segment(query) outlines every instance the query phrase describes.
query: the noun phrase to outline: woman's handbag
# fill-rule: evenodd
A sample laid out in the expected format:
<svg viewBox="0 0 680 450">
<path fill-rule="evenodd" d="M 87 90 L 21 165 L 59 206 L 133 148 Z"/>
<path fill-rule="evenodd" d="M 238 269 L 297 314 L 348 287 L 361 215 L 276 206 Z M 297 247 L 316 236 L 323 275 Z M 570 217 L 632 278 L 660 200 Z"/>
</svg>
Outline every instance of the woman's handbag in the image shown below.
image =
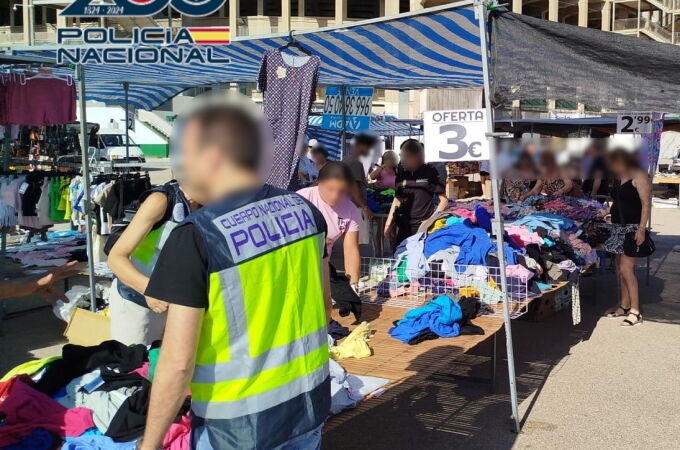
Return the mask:
<svg viewBox="0 0 680 450">
<path fill-rule="evenodd" d="M 645 230 L 645 239 L 642 244 L 638 245 L 635 239 L 635 232 L 630 232 L 625 235 L 623 247 L 625 255 L 630 257 L 641 258 L 649 256 L 655 252 L 655 244 L 650 235 L 649 230 Z"/>
</svg>

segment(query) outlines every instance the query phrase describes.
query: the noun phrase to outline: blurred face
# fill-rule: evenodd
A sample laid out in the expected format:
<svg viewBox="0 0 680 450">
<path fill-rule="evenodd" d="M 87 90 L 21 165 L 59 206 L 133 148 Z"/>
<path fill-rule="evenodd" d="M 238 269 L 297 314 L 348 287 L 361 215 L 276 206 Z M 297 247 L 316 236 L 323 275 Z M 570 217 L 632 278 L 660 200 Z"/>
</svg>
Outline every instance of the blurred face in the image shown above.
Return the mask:
<svg viewBox="0 0 680 450">
<path fill-rule="evenodd" d="M 609 168 L 613 173 L 620 177 L 626 174 L 627 170 L 625 165 L 622 160 L 616 159 L 610 159 L 608 162 Z"/>
<path fill-rule="evenodd" d="M 419 169 L 423 162 L 422 160 L 422 156 L 417 153 L 403 152 L 401 160 L 403 165 L 405 169 L 413 171 Z"/>
<path fill-rule="evenodd" d="M 347 196 L 349 189 L 348 183 L 344 180 L 340 179 L 333 178 L 320 181 L 318 187 L 321 198 L 327 203 L 332 206 L 337 205 L 341 200 Z"/>
<path fill-rule="evenodd" d="M 366 156 L 370 154 L 371 150 L 371 147 L 365 144 L 364 144 L 359 143 L 355 145 L 355 152 L 362 156 Z"/>
<path fill-rule="evenodd" d="M 529 170 L 533 170 L 534 164 L 533 166 L 533 161 L 530 156 L 526 155 L 522 155 L 519 159 L 518 162 L 518 166 L 519 170 L 524 170 L 528 171 Z"/>
<path fill-rule="evenodd" d="M 557 164 L 554 155 L 551 153 L 543 153 L 540 159 L 540 163 L 541 169 L 545 172 L 549 172 L 553 171 L 557 168 Z"/>
<path fill-rule="evenodd" d="M 214 149 L 201 149 L 199 137 L 200 130 L 196 120 L 190 120 L 184 127 L 180 136 L 181 154 L 181 167 L 183 174 L 183 188 L 190 193 L 193 199 L 200 204 L 207 204 L 210 200 L 207 194 L 209 188 L 215 177 L 220 163 L 219 152 Z"/>
<path fill-rule="evenodd" d="M 311 154 L 312 160 L 315 164 L 320 165 L 325 164 L 327 161 L 323 153 L 319 152 L 314 152 Z"/>
</svg>

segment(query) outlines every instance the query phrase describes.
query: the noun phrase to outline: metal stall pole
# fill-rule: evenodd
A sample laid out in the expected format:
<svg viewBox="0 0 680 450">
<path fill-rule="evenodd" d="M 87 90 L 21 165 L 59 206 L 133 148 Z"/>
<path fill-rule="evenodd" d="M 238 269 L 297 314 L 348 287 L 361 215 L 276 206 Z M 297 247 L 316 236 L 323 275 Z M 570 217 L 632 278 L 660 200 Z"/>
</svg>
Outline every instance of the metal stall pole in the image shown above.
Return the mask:
<svg viewBox="0 0 680 450">
<path fill-rule="evenodd" d="M 124 93 L 125 113 L 125 136 L 126 140 L 125 144 L 126 152 L 126 159 L 125 163 L 128 164 L 130 163 L 129 147 L 129 83 L 125 82 L 123 84 Z M 126 172 L 129 171 L 129 167 L 126 166 Z"/>
<path fill-rule="evenodd" d="M 486 18 L 485 13 L 486 7 L 484 1 L 477 1 L 475 5 L 476 13 L 479 23 L 480 42 L 483 74 L 487 132 L 490 150 L 490 164 L 492 195 L 494 207 L 494 232 L 497 239 L 497 245 L 500 273 L 501 286 L 504 299 L 503 306 L 503 311 L 506 339 L 507 360 L 511 403 L 512 418 L 516 433 L 521 431 L 519 419 L 513 344 L 512 338 L 511 323 L 507 292 L 506 265 L 503 237 L 504 231 L 500 207 L 499 178 L 499 171 L 497 165 L 495 140 L 494 135 L 493 109 L 491 105 L 490 84 L 488 58 Z"/>
<path fill-rule="evenodd" d="M 3 156 L 3 170 L 8 172 L 10 163 L 11 142 L 10 135 L 10 127 L 6 127 L 3 139 L 3 145 L 4 149 Z M 7 234 L 4 228 L 0 234 L 0 257 L 3 258 L 3 265 L 4 263 L 4 257 L 6 253 L 7 241 Z"/>
<path fill-rule="evenodd" d="M 346 105 L 346 86 L 342 86 L 341 89 L 342 118 L 341 144 L 341 153 L 340 151 L 341 161 L 346 155 L 346 112 L 347 114 Z"/>
<path fill-rule="evenodd" d="M 79 90 L 79 100 L 81 135 L 81 144 L 82 164 L 84 191 L 84 200 L 85 204 L 84 211 L 86 226 L 86 244 L 88 259 L 88 273 L 90 293 L 91 310 L 96 313 L 96 303 L 95 280 L 93 261 L 92 224 L 90 215 L 91 209 L 90 175 L 89 160 L 89 147 L 87 127 L 85 89 L 85 73 L 84 66 L 81 64 L 77 66 L 78 70 Z"/>
</svg>

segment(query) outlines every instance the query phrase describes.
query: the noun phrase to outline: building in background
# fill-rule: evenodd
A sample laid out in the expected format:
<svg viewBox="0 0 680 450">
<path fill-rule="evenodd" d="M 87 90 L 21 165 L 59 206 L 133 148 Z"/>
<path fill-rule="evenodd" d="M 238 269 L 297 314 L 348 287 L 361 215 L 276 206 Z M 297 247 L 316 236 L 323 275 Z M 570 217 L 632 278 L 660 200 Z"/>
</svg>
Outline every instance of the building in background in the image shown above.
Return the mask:
<svg viewBox="0 0 680 450">
<path fill-rule="evenodd" d="M 191 17 L 165 12 L 153 17 L 125 18 L 62 18 L 57 14 L 73 0 L 0 0 L 0 47 L 27 45 L 54 44 L 56 40 L 56 28 L 66 26 L 97 26 L 114 27 L 122 33 L 136 27 L 231 26 L 233 36 L 256 36 L 282 32 L 307 30 L 396 14 L 454 2 L 450 0 L 227 0 L 219 11 L 207 17 Z M 680 0 L 509 0 L 507 6 L 515 12 L 554 21 L 620 33 L 667 43 L 680 44 Z M 373 112 L 389 114 L 404 118 L 419 118 L 422 111 L 443 108 L 472 108 L 481 106 L 481 91 L 473 89 L 443 89 L 403 92 L 379 90 L 375 92 Z M 541 117 L 579 115 L 599 112 L 598 108 L 557 99 L 547 99 L 504 106 L 508 114 L 517 117 Z M 144 114 L 138 119 L 153 121 L 152 129 L 164 128 L 161 122 L 173 116 L 173 101 L 159 108 L 154 117 Z M 228 86 L 240 90 L 257 101 L 261 100 L 252 83 Z M 314 109 L 319 111 L 323 103 L 323 90 L 320 89 Z M 184 94 L 191 95 L 205 89 L 199 88 Z"/>
</svg>

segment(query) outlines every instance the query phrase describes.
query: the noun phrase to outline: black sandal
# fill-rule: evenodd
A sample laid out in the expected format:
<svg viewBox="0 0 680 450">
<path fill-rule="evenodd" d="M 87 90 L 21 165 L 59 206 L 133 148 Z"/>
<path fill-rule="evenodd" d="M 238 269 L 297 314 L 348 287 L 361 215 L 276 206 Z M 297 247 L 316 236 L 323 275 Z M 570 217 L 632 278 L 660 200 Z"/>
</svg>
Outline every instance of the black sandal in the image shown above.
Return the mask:
<svg viewBox="0 0 680 450">
<path fill-rule="evenodd" d="M 628 316 L 633 316 L 637 319 L 633 322 L 627 318 L 622 321 L 621 324 L 622 327 L 632 327 L 637 325 L 642 324 L 643 321 L 641 313 L 634 314 L 636 313 L 629 312 Z"/>
<path fill-rule="evenodd" d="M 611 318 L 625 317 L 629 314 L 630 308 L 625 308 L 619 305 L 617 308 L 607 314 L 606 312 L 604 317 Z M 623 311 L 623 314 L 616 314 L 619 310 Z"/>
</svg>

